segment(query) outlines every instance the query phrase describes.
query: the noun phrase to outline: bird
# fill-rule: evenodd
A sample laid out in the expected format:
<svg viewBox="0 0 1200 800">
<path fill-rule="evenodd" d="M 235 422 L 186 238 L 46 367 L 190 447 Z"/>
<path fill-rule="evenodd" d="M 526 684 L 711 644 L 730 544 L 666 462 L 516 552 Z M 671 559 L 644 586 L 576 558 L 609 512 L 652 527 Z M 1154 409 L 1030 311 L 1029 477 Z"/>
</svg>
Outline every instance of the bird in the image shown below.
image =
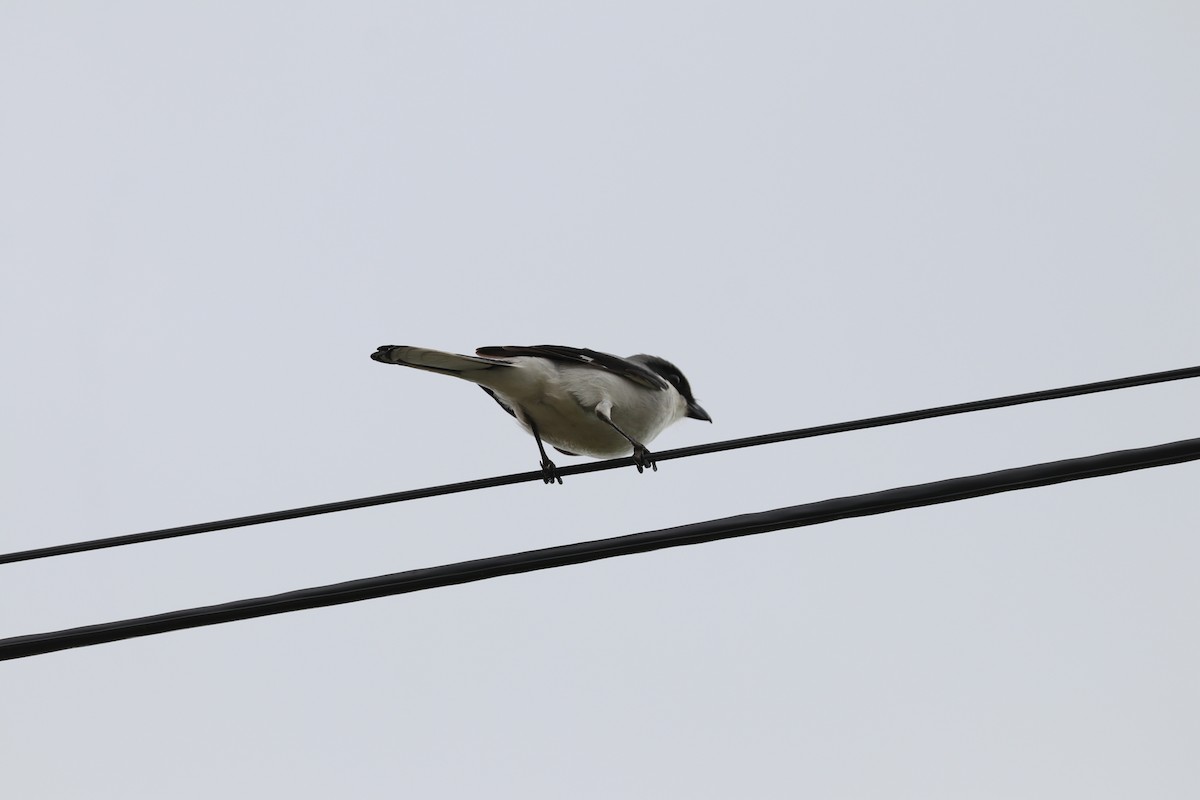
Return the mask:
<svg viewBox="0 0 1200 800">
<path fill-rule="evenodd" d="M 696 401 L 688 380 L 676 366 L 661 357 L 639 354 L 625 358 L 589 349 L 555 345 L 481 347 L 471 356 L 414 346 L 384 345 L 370 355 L 373 360 L 455 377 L 477 384 L 534 437 L 538 447 L 543 480 L 545 484 L 563 483 L 554 463 L 547 455 L 544 442 L 565 455 L 610 458 L 632 455 L 639 474 L 646 469 L 657 471 L 656 459 L 646 446 L 670 425 L 686 417 L 712 423 L 711 417 Z"/>
</svg>

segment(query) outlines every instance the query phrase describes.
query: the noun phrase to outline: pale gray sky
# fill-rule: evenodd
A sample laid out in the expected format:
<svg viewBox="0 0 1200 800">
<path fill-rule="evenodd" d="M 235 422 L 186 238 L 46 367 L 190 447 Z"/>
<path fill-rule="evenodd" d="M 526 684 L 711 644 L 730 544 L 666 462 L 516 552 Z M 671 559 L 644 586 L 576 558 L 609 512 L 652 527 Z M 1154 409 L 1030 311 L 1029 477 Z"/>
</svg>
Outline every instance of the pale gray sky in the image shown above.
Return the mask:
<svg viewBox="0 0 1200 800">
<path fill-rule="evenodd" d="M 463 384 L 370 362 L 377 344 L 418 344 L 469 353 L 477 345 L 555 343 L 664 355 L 684 368 L 715 425 L 683 421 L 654 443 L 660 449 L 1199 363 L 1200 10 L 1186 2 L 641 3 L 4 3 L 0 8 L 0 334 L 6 344 L 0 542 L 3 552 L 536 468 L 536 447 L 483 393 Z M 1198 465 L 1192 464 L 41 656 L 0 664 L 0 749 L 5 796 L 26 798 L 413 797 L 1195 798 L 1200 792 Z M 215 534 L 0 567 L 0 637 L 47 631 L 1199 435 L 1200 385 L 1181 383 L 671 462 L 650 476 L 623 470 Z"/>
</svg>

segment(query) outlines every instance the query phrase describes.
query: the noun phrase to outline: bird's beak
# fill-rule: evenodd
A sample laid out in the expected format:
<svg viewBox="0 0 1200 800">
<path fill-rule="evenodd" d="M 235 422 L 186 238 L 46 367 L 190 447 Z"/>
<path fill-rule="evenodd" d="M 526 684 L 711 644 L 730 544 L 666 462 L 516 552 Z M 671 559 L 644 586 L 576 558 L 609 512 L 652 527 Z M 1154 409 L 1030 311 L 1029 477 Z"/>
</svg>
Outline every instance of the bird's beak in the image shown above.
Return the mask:
<svg viewBox="0 0 1200 800">
<path fill-rule="evenodd" d="M 704 421 L 712 422 L 712 420 L 708 413 L 694 401 L 688 403 L 686 416 L 692 418 Z"/>
</svg>

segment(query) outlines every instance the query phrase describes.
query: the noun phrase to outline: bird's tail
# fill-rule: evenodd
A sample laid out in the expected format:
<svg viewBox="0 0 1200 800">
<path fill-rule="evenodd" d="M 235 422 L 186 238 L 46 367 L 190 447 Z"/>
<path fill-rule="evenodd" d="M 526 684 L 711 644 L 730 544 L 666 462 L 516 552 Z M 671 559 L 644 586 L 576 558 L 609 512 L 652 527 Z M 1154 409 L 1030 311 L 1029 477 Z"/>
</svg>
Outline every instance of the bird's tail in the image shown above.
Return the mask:
<svg viewBox="0 0 1200 800">
<path fill-rule="evenodd" d="M 461 373 L 470 373 L 502 366 L 511 366 L 508 362 L 502 360 L 457 354 L 419 347 L 387 345 L 379 347 L 376 352 L 371 354 L 372 359 L 382 363 L 401 365 L 439 373 L 457 375 Z"/>
</svg>

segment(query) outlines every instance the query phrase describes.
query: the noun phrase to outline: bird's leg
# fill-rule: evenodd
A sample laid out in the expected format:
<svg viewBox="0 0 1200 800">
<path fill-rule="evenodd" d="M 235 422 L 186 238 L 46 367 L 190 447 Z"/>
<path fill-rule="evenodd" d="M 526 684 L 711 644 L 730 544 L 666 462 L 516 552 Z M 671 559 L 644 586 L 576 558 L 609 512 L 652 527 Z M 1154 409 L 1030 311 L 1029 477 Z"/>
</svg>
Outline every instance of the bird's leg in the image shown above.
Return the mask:
<svg viewBox="0 0 1200 800">
<path fill-rule="evenodd" d="M 561 478 L 557 473 L 556 466 L 548 457 L 536 425 L 528 415 L 524 415 L 529 424 L 530 430 L 536 441 L 541 457 L 541 467 L 543 475 L 543 481 L 547 484 L 553 484 L 556 480 L 559 485 L 563 483 Z"/>
<path fill-rule="evenodd" d="M 627 434 L 612 420 L 610 414 L 611 404 L 606 402 L 597 406 L 596 413 L 599 418 L 625 438 L 633 447 L 633 459 L 640 474 L 647 468 L 657 471 L 657 466 L 652 454 L 644 445 Z"/>
</svg>

